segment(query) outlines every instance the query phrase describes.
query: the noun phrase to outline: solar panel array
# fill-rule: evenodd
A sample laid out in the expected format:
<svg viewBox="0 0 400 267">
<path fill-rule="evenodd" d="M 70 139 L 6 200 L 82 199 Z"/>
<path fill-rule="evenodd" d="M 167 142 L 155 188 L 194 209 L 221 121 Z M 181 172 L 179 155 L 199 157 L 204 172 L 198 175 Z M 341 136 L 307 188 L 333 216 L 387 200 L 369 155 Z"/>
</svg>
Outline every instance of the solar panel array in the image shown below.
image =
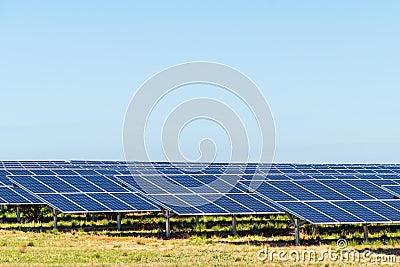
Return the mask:
<svg viewBox="0 0 400 267">
<path fill-rule="evenodd" d="M 314 224 L 342 224 L 365 223 L 400 223 L 400 202 L 394 198 L 394 194 L 385 189 L 385 185 L 400 185 L 399 166 L 395 165 L 370 165 L 349 164 L 345 165 L 337 164 L 329 165 L 325 164 L 317 165 L 307 165 L 283 164 L 274 166 L 271 171 L 256 192 L 261 195 L 273 201 L 287 212 Z M 250 187 L 250 183 L 244 177 L 242 183 Z"/>
<path fill-rule="evenodd" d="M 27 192 L 63 212 L 103 212 L 118 211 L 159 210 L 159 206 L 180 215 L 222 214 L 280 214 L 286 212 L 314 224 L 379 223 L 400 223 L 400 165 L 392 164 L 240 164 L 214 163 L 210 165 L 191 163 L 141 162 L 105 161 L 40 161 L 8 162 L 2 161 L 0 165 L 0 187 L 13 188 L 10 178 L 19 190 Z M 179 191 L 166 187 L 160 186 L 160 182 L 153 179 L 162 179 L 177 186 Z M 142 184 L 148 184 L 146 193 L 140 191 Z M 220 183 L 218 187 L 211 186 L 216 181 Z M 0 200 L 4 197 L 0 190 Z M 231 172 L 225 174 L 227 167 Z"/>
<path fill-rule="evenodd" d="M 32 196 L 38 201 L 25 204 L 45 203 L 57 210 L 66 213 L 108 212 L 159 211 L 159 207 L 140 192 L 136 190 L 129 190 L 123 187 L 113 179 L 92 170 L 79 167 L 73 165 L 69 162 L 61 161 L 26 161 L 20 162 L 9 161 L 1 163 L 0 168 L 2 168 L 2 182 L 7 185 L 14 191 L 22 192 L 27 196 Z M 14 200 L 6 204 L 21 204 L 16 199 L 16 194 L 13 194 Z M 0 192 L 0 197 L 6 196 Z"/>
</svg>

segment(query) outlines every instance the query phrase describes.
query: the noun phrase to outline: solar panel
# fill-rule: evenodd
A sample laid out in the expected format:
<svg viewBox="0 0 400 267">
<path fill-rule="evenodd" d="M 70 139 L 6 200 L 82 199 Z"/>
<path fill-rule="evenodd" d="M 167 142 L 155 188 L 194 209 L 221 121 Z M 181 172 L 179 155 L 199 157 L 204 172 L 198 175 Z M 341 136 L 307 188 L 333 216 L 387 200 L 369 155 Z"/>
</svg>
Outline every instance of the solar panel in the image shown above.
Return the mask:
<svg viewBox="0 0 400 267">
<path fill-rule="evenodd" d="M 350 199 L 339 192 L 334 190 L 315 180 L 307 180 L 305 181 L 296 181 L 295 183 L 308 190 L 312 192 L 316 192 L 320 197 L 326 200 L 346 200 Z"/>
<path fill-rule="evenodd" d="M 378 199 L 389 199 L 393 198 L 393 194 L 389 193 L 385 191 L 380 187 L 366 180 L 346 180 L 345 182 L 353 186 L 362 191 L 367 193 L 373 197 L 377 198 Z"/>
<path fill-rule="evenodd" d="M 339 192 L 350 199 L 362 200 L 369 199 L 375 199 L 372 196 L 352 186 L 341 180 L 320 180 L 320 183 L 324 184 L 326 186 Z"/>
<path fill-rule="evenodd" d="M 3 205 L 24 205 L 39 204 L 43 204 L 43 201 L 40 200 L 36 197 L 17 187 L 1 186 L 0 189 L 0 204 Z"/>
<path fill-rule="evenodd" d="M 279 202 L 279 205 L 287 211 L 296 216 L 314 224 L 320 223 L 321 224 L 337 224 L 340 222 L 324 214 L 304 203 L 299 201 L 281 201 L 283 202 Z"/>
<path fill-rule="evenodd" d="M 252 197 L 250 193 L 246 193 L 247 189 L 240 184 L 232 187 L 228 182 L 238 178 L 228 177 L 221 179 L 213 175 L 193 175 L 195 174 L 181 176 L 176 174 L 169 175 L 164 173 L 163 177 L 146 175 L 136 176 L 116 176 L 117 179 L 134 189 L 140 188 L 138 184 L 138 178 L 141 186 L 145 186 L 147 195 L 157 200 L 167 209 L 171 210 L 179 215 L 228 214 L 279 214 L 284 212 L 271 202 L 265 199 Z M 167 186 L 157 187 L 163 182 L 158 180 L 153 185 L 154 179 L 165 179 L 165 184 L 167 180 L 178 186 L 171 192 Z M 222 184 L 222 188 L 226 188 L 227 192 L 221 192 L 221 187 L 213 188 L 211 183 L 217 181 Z"/>
<path fill-rule="evenodd" d="M 342 209 L 336 205 L 335 205 L 331 202 L 307 202 L 306 204 L 314 208 L 319 211 L 332 217 L 339 222 L 344 223 L 363 223 L 364 221 L 360 218 L 355 216 L 349 212 L 345 210 Z"/>
<path fill-rule="evenodd" d="M 158 211 L 160 210 L 155 203 L 150 200 L 146 200 L 138 197 L 139 192 L 135 191 L 129 191 L 111 179 L 105 176 L 99 176 L 98 174 L 94 176 L 58 176 L 54 175 L 42 176 L 8 176 L 11 180 L 22 188 L 34 194 L 40 198 L 50 206 L 64 213 L 87 212 L 119 212 L 142 211 Z M 132 199 L 128 202 L 118 198 L 119 194 L 109 194 L 111 193 L 127 193 L 122 197 L 126 198 L 128 194 Z"/>
<path fill-rule="evenodd" d="M 336 204 L 336 205 L 356 216 L 364 220 L 364 222 L 369 223 L 386 223 L 391 222 L 389 219 L 381 215 L 379 215 L 378 211 L 373 211 L 365 207 L 354 201 L 349 201 L 341 202 L 343 201 L 339 201 L 334 203 Z"/>
<path fill-rule="evenodd" d="M 0 186 L 12 186 L 12 182 L 6 177 L 6 174 L 2 175 L 1 173 L 0 175 Z"/>
<path fill-rule="evenodd" d="M 289 181 L 268 181 L 267 183 L 272 186 L 273 186 L 282 191 L 297 199 L 306 201 L 307 200 L 319 200 L 323 199 L 310 191 L 300 186 L 293 182 Z"/>
<path fill-rule="evenodd" d="M 384 186 L 383 184 L 383 188 L 387 189 L 390 192 L 394 195 L 398 197 L 400 197 L 400 185 L 388 185 L 386 182 Z"/>
<path fill-rule="evenodd" d="M 64 213 L 80 213 L 87 212 L 87 210 L 80 206 L 75 203 L 61 194 L 40 194 L 39 196 L 47 203 L 54 208 L 58 209 L 59 210 Z"/>
<path fill-rule="evenodd" d="M 390 203 L 398 202 L 396 201 L 389 201 L 388 204 L 384 202 L 380 201 L 360 201 L 357 203 L 361 204 L 365 207 L 373 211 L 379 211 L 379 214 L 387 218 L 393 222 L 400 222 L 400 210 L 398 210 L 390 205 Z"/>
</svg>

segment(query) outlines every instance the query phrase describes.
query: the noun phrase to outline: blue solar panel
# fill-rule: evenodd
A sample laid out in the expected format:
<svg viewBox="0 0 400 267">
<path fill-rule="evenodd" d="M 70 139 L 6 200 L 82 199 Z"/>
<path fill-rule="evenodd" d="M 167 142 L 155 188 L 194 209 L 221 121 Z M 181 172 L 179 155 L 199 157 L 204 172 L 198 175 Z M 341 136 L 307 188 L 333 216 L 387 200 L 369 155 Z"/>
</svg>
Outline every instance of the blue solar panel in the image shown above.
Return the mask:
<svg viewBox="0 0 400 267">
<path fill-rule="evenodd" d="M 223 196 L 214 201 L 214 205 L 215 204 L 221 207 L 222 207 L 230 213 L 233 214 L 254 213 L 254 211 L 250 210 L 250 209 L 226 196 Z"/>
<path fill-rule="evenodd" d="M 301 174 L 302 175 L 287 173 L 284 175 L 287 176 L 289 178 L 291 179 L 289 180 L 304 180 L 311 179 L 313 178 L 309 175 L 305 175 Z"/>
<path fill-rule="evenodd" d="M 4 175 L 5 176 L 1 175 L 0 176 L 0 186 L 12 186 L 12 182 Z"/>
<path fill-rule="evenodd" d="M 206 214 L 228 214 L 230 213 L 226 210 L 220 207 L 215 204 L 211 203 L 207 204 L 205 204 L 198 206 L 196 206 L 197 209 L 201 211 L 201 213 Z"/>
<path fill-rule="evenodd" d="M 1 170 L 0 168 L 0 176 L 6 176 L 11 174 L 7 171 L 5 170 Z"/>
<path fill-rule="evenodd" d="M 324 174 L 331 174 L 335 175 L 333 174 L 337 174 L 340 173 L 336 170 L 330 169 L 320 169 L 319 171 Z"/>
<path fill-rule="evenodd" d="M 202 171 L 206 174 L 214 174 L 212 175 L 218 174 L 222 174 L 223 172 L 223 171 L 216 168 L 208 168 Z"/>
<path fill-rule="evenodd" d="M 86 178 L 85 179 L 95 184 L 99 187 L 108 192 L 128 192 L 127 190 L 122 187 L 122 186 L 108 178 L 107 177 L 98 175 L 94 176 L 88 176 L 86 175 L 82 177 Z"/>
<path fill-rule="evenodd" d="M 185 215 L 191 215 L 202 214 L 202 212 L 198 209 L 194 207 L 190 206 L 181 206 L 169 205 L 169 206 L 171 209 L 172 210 L 178 214 Z"/>
<path fill-rule="evenodd" d="M 302 200 L 321 200 L 323 199 L 314 194 L 302 188 L 293 182 L 287 181 L 272 181 L 267 183 L 271 184 L 270 185 L 274 186 L 297 199 Z"/>
<path fill-rule="evenodd" d="M 198 206 L 204 205 L 202 204 L 206 203 L 212 203 L 205 198 L 200 195 L 194 194 L 188 194 L 184 195 L 177 195 L 177 197 L 181 200 L 186 203 L 192 203 L 190 204 L 197 207 Z"/>
<path fill-rule="evenodd" d="M 37 180 L 31 176 L 9 176 L 10 180 L 11 180 L 22 187 L 26 188 L 35 194 L 38 193 L 55 193 L 57 192 L 53 190 L 47 186 L 41 183 Z"/>
<path fill-rule="evenodd" d="M 400 175 L 393 175 L 389 174 L 381 175 L 380 173 L 379 177 L 386 180 L 400 180 Z"/>
<path fill-rule="evenodd" d="M 0 204 L 4 205 L 7 204 L 17 205 L 32 204 L 39 204 L 44 203 L 32 195 L 16 187 L 0 187 Z"/>
<path fill-rule="evenodd" d="M 370 222 L 369 223 L 373 222 L 377 223 L 380 222 L 384 223 L 386 222 L 390 222 L 390 220 L 382 216 L 381 216 L 374 212 L 366 208 L 355 202 L 349 201 L 343 202 L 339 201 L 334 204 L 348 211 L 354 215 L 362 219 L 366 222 Z"/>
<path fill-rule="evenodd" d="M 250 209 L 236 202 L 229 198 L 230 193 L 220 199 L 217 200 L 215 204 L 209 205 L 204 203 L 208 196 L 204 193 L 214 193 L 214 194 L 220 191 L 202 183 L 202 179 L 212 177 L 212 182 L 217 181 L 218 177 L 207 175 L 190 175 L 167 175 L 167 177 L 161 178 L 158 176 L 147 176 L 135 177 L 135 179 L 143 179 L 142 181 L 150 180 L 154 182 L 154 179 L 162 179 L 166 178 L 168 181 L 181 186 L 174 189 L 174 193 L 170 192 L 166 194 L 165 190 L 161 190 L 158 188 L 154 189 L 153 193 L 146 188 L 147 195 L 153 197 L 167 207 L 180 215 L 206 214 L 209 210 L 213 214 L 262 213 L 282 213 L 281 209 L 277 207 L 274 209 L 267 205 L 260 203 L 260 207 L 257 208 L 257 211 Z M 220 185 L 228 189 L 231 189 L 230 192 L 243 193 L 248 189 L 239 184 L 233 187 L 220 179 Z M 132 182 L 133 177 L 129 177 L 117 176 L 118 179 L 134 188 L 138 188 L 137 182 Z M 234 207 L 226 207 L 222 208 L 218 207 L 218 202 L 220 201 L 224 202 L 223 205 L 230 205 Z M 225 177 L 225 181 L 229 181 L 233 179 L 237 179 L 237 177 Z M 161 188 L 169 190 L 167 185 Z M 186 185 L 201 185 L 191 187 Z M 158 180 L 156 184 L 160 184 L 160 180 Z M 263 202 L 270 202 L 264 199 Z M 260 209 L 264 207 L 264 212 Z M 202 202 L 198 203 L 199 198 Z M 184 208 L 176 208 L 182 206 Z"/>
<path fill-rule="evenodd" d="M 373 184 L 368 181 L 362 180 L 346 180 L 345 182 L 350 184 L 374 197 L 378 199 L 392 199 L 393 195 L 387 192 L 380 187 Z"/>
<path fill-rule="evenodd" d="M 18 194 L 22 196 L 29 201 L 25 202 L 27 204 L 44 204 L 44 202 L 36 197 L 35 195 L 31 194 L 24 190 L 18 187 L 13 186 L 13 187 L 9 188 L 11 189 Z M 9 202 L 9 204 L 17 204 L 15 203 Z"/>
<path fill-rule="evenodd" d="M 213 175 L 200 175 L 202 176 L 197 176 L 199 181 L 205 183 L 205 184 L 209 184 L 218 179 L 218 177 Z"/>
<path fill-rule="evenodd" d="M 322 173 L 317 170 L 309 169 L 310 170 L 305 169 L 300 171 L 305 174 L 320 174 Z"/>
<path fill-rule="evenodd" d="M 337 220 L 342 223 L 360 223 L 364 222 L 364 221 L 341 209 L 329 202 L 307 202 L 307 204 L 319 211 Z"/>
<path fill-rule="evenodd" d="M 329 200 L 349 200 L 346 197 L 325 186 L 317 181 L 313 180 L 308 180 L 306 181 L 296 181 L 295 183 L 317 194 L 324 199 Z"/>
<path fill-rule="evenodd" d="M 373 199 L 373 197 L 368 195 L 361 191 L 351 186 L 350 186 L 341 180 L 320 180 L 320 182 L 329 187 L 337 191 L 351 199 L 356 200 L 364 200 Z"/>
<path fill-rule="evenodd" d="M 51 188 L 55 191 L 59 193 L 71 193 L 78 192 L 80 191 L 76 189 L 57 177 L 58 176 L 33 176 L 35 177 L 31 179 L 35 179 L 42 183 Z"/>
<path fill-rule="evenodd" d="M 392 180 L 381 179 L 377 180 L 376 179 L 374 180 L 367 180 L 370 182 L 376 185 L 381 187 L 387 185 L 400 185 L 400 184 Z"/>
<path fill-rule="evenodd" d="M 87 211 L 83 208 L 74 203 L 60 194 L 38 194 L 39 198 L 40 197 L 49 204 L 49 205 L 54 206 L 62 212 L 67 213 L 81 212 L 85 212 Z"/>
<path fill-rule="evenodd" d="M 131 211 L 135 209 L 135 208 L 130 206 L 122 201 L 107 193 L 90 193 L 88 195 L 96 200 L 103 205 L 104 205 L 110 208 L 110 210 L 117 211 Z"/>
<path fill-rule="evenodd" d="M 358 172 L 354 170 L 348 169 L 342 169 L 340 172 L 343 174 L 357 174 Z"/>
<path fill-rule="evenodd" d="M 162 174 L 183 174 L 182 172 L 177 169 L 158 169 L 158 172 Z"/>
<path fill-rule="evenodd" d="M 97 170 L 95 171 L 103 175 L 119 175 L 120 173 L 118 171 L 114 170 L 104 169 L 106 170 L 102 169 L 104 170 L 99 169 L 101 170 Z"/>
<path fill-rule="evenodd" d="M 387 205 L 388 205 L 393 208 L 400 212 L 400 201 L 398 200 L 388 200 L 386 201 L 381 201 L 384 203 Z"/>
<path fill-rule="evenodd" d="M 181 176 L 175 175 L 171 176 L 170 174 L 167 178 L 180 184 L 183 186 L 188 187 L 199 187 L 204 185 L 204 183 L 203 183 L 191 176 L 187 176 L 179 175 Z"/>
<path fill-rule="evenodd" d="M 13 175 L 31 175 L 34 174 L 30 172 L 30 171 L 22 169 L 8 169 L 7 171 Z"/>
<path fill-rule="evenodd" d="M 33 169 L 29 171 L 31 172 L 35 175 L 55 175 L 55 173 L 50 170 L 46 169 Z"/>
<path fill-rule="evenodd" d="M 285 209 L 289 211 L 293 214 L 310 222 L 315 224 L 322 223 L 328 224 L 335 223 L 339 223 L 339 222 L 325 215 L 304 203 L 300 202 L 279 202 L 280 205 Z"/>
<path fill-rule="evenodd" d="M 357 203 L 359 203 L 368 208 L 372 210 L 377 212 L 390 220 L 394 222 L 400 222 L 400 211 L 395 209 L 380 201 L 360 201 Z"/>
<path fill-rule="evenodd" d="M 261 201 L 259 198 L 255 198 L 250 194 L 229 194 L 228 197 L 247 207 L 253 211 L 258 212 L 269 212 L 274 213 L 272 212 L 277 212 L 281 209 L 278 209 L 274 208 L 269 205 L 266 204 L 265 201 Z"/>
<path fill-rule="evenodd" d="M 64 169 L 54 169 L 52 170 L 55 174 L 60 175 L 78 175 L 77 173 L 72 170 Z"/>
<path fill-rule="evenodd" d="M 349 175 L 341 174 L 339 175 L 333 175 L 333 177 L 341 180 L 348 179 L 357 179 L 359 178 L 355 175 Z"/>
<path fill-rule="evenodd" d="M 128 204 L 129 205 L 140 211 L 159 211 L 160 209 L 154 202 L 149 200 L 149 199 L 144 197 L 137 194 L 123 193 L 111 193 L 111 195 L 112 195 Z"/>
<path fill-rule="evenodd" d="M 73 175 L 75 176 L 59 176 L 59 180 L 60 179 L 66 182 L 77 188 L 82 192 L 105 192 L 104 190 L 92 183 L 91 183 L 85 179 L 80 176 L 79 176 Z"/>
<path fill-rule="evenodd" d="M 78 204 L 87 211 L 92 212 L 108 212 L 112 211 L 112 210 L 98 202 L 88 196 L 84 194 L 63 194 L 64 197 Z"/>
<path fill-rule="evenodd" d="M 45 202 L 51 206 L 63 212 L 120 212 L 142 210 L 141 207 L 146 207 L 144 211 L 159 210 L 152 202 L 139 197 L 135 192 L 130 191 L 123 187 L 118 183 L 105 176 L 96 175 L 84 176 L 86 177 L 76 175 L 72 176 L 39 175 L 35 176 L 10 176 L 13 181 L 25 189 L 38 195 Z M 125 200 L 118 199 L 118 191 L 121 195 Z M 109 194 L 105 192 L 113 192 L 117 194 Z M 129 194 L 131 199 L 127 200 Z M 131 205 L 133 202 L 135 205 Z"/>
<path fill-rule="evenodd" d="M 400 197 L 400 185 L 384 185 L 383 188 L 385 188 L 391 192 L 392 194 L 398 196 L 396 197 Z"/>
<path fill-rule="evenodd" d="M 98 177 L 99 173 L 95 172 L 97 171 L 86 169 L 75 169 L 74 171 L 80 175 L 97 175 Z"/>
<path fill-rule="evenodd" d="M 153 194 L 168 194 L 168 192 L 160 187 L 158 187 L 153 184 L 149 181 L 150 178 L 151 181 L 152 177 L 147 178 L 146 176 L 134 176 L 136 177 L 128 176 L 115 176 L 121 183 L 121 184 L 125 185 L 134 190 L 141 190 L 139 189 L 144 188 L 146 189 L 146 193 L 150 195 Z"/>
<path fill-rule="evenodd" d="M 271 185 L 266 183 L 267 182 L 263 182 L 257 189 L 257 192 L 274 201 L 292 201 L 296 200 L 284 191 L 279 190 Z M 243 184 L 246 184 L 244 181 Z M 250 185 L 250 184 L 251 183 L 247 184 Z"/>
<path fill-rule="evenodd" d="M 356 175 L 355 176 L 355 177 L 360 179 L 363 180 L 377 179 L 381 179 L 378 175 L 366 174 L 358 174 Z"/>
<path fill-rule="evenodd" d="M 177 213 L 182 215 L 186 215 L 197 214 L 201 213 L 198 209 L 183 201 L 176 196 L 170 195 L 156 195 L 158 196 L 154 196 L 156 200 L 161 202 L 164 203 L 168 203 L 168 207 L 170 208 Z"/>
</svg>

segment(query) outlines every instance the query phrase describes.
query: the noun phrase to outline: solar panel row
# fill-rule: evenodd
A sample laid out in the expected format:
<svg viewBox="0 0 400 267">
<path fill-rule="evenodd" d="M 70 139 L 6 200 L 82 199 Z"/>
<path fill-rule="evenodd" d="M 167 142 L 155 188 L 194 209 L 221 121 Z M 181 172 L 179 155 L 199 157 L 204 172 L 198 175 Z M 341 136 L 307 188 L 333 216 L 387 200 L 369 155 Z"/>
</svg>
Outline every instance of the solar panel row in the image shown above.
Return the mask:
<svg viewBox="0 0 400 267">
<path fill-rule="evenodd" d="M 393 196 L 399 196 L 400 190 L 395 186 L 400 186 L 400 165 L 391 164 L 240 164 L 215 163 L 210 165 L 205 164 L 154 162 L 92 161 L 36 161 L 8 162 L 2 161 L 0 165 L 0 185 L 11 186 L 6 176 L 22 188 L 36 195 L 50 205 L 58 205 L 59 210 L 67 212 L 110 211 L 133 211 L 143 207 L 121 200 L 121 194 L 136 195 L 153 205 L 157 204 L 179 215 L 217 214 L 278 213 L 288 212 L 312 223 L 349 223 L 396 222 L 400 221 L 396 214 L 398 201 Z M 154 181 L 161 178 L 175 186 L 165 187 Z M 250 181 L 259 180 L 258 187 L 252 189 Z M 219 187 L 210 186 L 214 182 L 219 182 Z M 229 166 L 230 175 L 223 174 Z M 144 184 L 146 195 L 140 192 Z M 232 180 L 232 169 L 237 178 Z"/>
</svg>

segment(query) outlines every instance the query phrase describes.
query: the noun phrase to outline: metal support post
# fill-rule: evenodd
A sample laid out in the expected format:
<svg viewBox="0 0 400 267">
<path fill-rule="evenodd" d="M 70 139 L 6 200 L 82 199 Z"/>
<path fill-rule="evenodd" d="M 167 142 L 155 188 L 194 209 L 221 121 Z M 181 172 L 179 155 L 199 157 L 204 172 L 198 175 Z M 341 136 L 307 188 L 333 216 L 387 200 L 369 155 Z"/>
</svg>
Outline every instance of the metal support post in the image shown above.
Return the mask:
<svg viewBox="0 0 400 267">
<path fill-rule="evenodd" d="M 300 236 L 299 227 L 308 222 L 304 221 L 302 221 L 298 218 L 297 218 L 290 214 L 286 212 L 286 213 L 290 220 L 293 225 L 294 225 L 295 229 L 295 244 L 296 246 L 300 245 Z"/>
<path fill-rule="evenodd" d="M 232 215 L 232 234 L 233 236 L 236 235 L 236 229 L 237 223 L 235 215 Z"/>
<path fill-rule="evenodd" d="M 166 210 L 168 211 L 165 211 L 166 223 L 166 238 L 169 239 L 170 237 L 170 211 Z"/>
<path fill-rule="evenodd" d="M 196 225 L 197 228 L 199 225 L 199 217 L 197 214 L 195 217 Z"/>
<path fill-rule="evenodd" d="M 53 217 L 53 229 L 56 230 L 57 230 L 57 215 L 61 213 L 60 212 L 53 208 L 51 208 L 51 210 Z"/>
<path fill-rule="evenodd" d="M 368 225 L 366 224 L 363 225 L 364 235 L 364 242 L 367 242 L 368 240 Z"/>
<path fill-rule="evenodd" d="M 55 209 L 52 210 L 53 216 L 53 229 L 56 230 L 57 228 L 57 213 Z"/>
<path fill-rule="evenodd" d="M 317 226 L 313 224 L 312 223 L 311 230 L 311 234 L 314 235 L 315 234 L 317 230 Z"/>
<path fill-rule="evenodd" d="M 296 217 L 294 220 L 295 222 L 295 245 L 298 246 L 299 244 L 299 221 Z"/>
<path fill-rule="evenodd" d="M 121 229 L 121 213 L 118 213 L 117 216 L 117 230 L 120 231 Z"/>
<path fill-rule="evenodd" d="M 20 222 L 20 207 L 18 204 L 16 207 L 16 218 L 17 222 Z"/>
</svg>

